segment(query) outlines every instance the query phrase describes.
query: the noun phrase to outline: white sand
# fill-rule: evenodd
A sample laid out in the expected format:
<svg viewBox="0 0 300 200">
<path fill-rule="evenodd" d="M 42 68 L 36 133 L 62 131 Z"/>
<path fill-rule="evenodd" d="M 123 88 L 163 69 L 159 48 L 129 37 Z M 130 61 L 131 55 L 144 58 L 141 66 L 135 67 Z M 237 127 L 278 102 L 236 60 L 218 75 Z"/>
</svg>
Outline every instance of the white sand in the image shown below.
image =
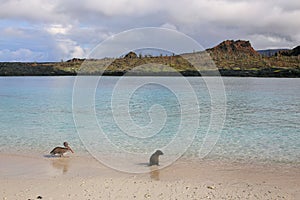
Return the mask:
<svg viewBox="0 0 300 200">
<path fill-rule="evenodd" d="M 155 171 L 145 174 L 130 174 L 118 172 L 102 165 L 97 161 L 91 158 L 75 156 L 67 158 L 55 158 L 33 157 L 6 155 L 0 155 L 0 200 L 5 199 L 36 199 L 40 196 L 44 199 L 158 199 L 293 199 L 297 200 L 300 199 L 300 169 L 296 167 L 268 166 L 261 166 L 234 164 L 202 162 L 192 163 L 185 161 L 181 159 L 171 166 L 159 171 Z"/>
</svg>

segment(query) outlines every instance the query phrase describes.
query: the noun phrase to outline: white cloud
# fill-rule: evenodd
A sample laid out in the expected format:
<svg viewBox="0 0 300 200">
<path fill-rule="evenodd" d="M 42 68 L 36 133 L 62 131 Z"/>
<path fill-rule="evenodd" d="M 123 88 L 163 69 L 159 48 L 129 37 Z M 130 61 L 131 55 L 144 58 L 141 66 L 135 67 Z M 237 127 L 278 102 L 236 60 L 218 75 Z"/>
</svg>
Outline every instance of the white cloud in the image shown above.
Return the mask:
<svg viewBox="0 0 300 200">
<path fill-rule="evenodd" d="M 76 42 L 69 39 L 63 39 L 61 40 L 57 40 L 56 42 L 56 46 L 57 50 L 59 53 L 60 59 L 64 59 L 64 60 L 76 57 L 83 58 L 81 57 L 86 57 L 86 56 L 88 49 L 84 49 L 77 44 Z"/>
<path fill-rule="evenodd" d="M 12 51 L 7 49 L 1 50 L 0 51 L 0 61 L 5 61 L 10 60 L 8 61 L 25 62 L 31 62 L 45 59 L 47 55 L 44 54 L 46 53 L 40 52 L 35 52 L 29 49 L 25 49 L 21 48 L 23 49 L 14 50 Z"/>
<path fill-rule="evenodd" d="M 45 30 L 48 32 L 53 35 L 61 34 L 64 35 L 68 34 L 71 29 L 72 29 L 72 25 L 68 25 L 56 24 L 52 24 L 47 26 L 46 25 Z"/>
<path fill-rule="evenodd" d="M 249 35 L 250 40 L 252 43 L 256 48 L 257 49 L 263 49 L 282 48 L 289 48 L 294 46 L 295 44 L 292 42 L 287 40 L 283 37 L 278 36 L 274 35 L 266 34 L 267 35 L 259 34 L 255 34 L 250 36 Z"/>
<path fill-rule="evenodd" d="M 4 28 L 2 31 L 2 34 L 0 35 L 4 35 L 12 37 L 23 37 L 27 34 L 22 29 L 13 27 L 6 27 L 8 28 Z"/>
<path fill-rule="evenodd" d="M 227 39 L 243 39 L 250 40 L 255 48 L 286 47 L 293 47 L 300 44 L 300 28 L 298 20 L 300 16 L 300 0 L 294 0 L 219 0 L 181 0 L 177 1 L 169 0 L 162 1 L 156 0 L 145 0 L 141 1 L 131 0 L 116 0 L 108 1 L 90 0 L 74 2 L 73 0 L 53 0 L 49 1 L 33 0 L 2 0 L 0 8 L 0 20 L 5 23 L 0 24 L 0 46 L 4 49 L 30 49 L 35 52 L 46 51 L 51 59 L 60 60 L 61 58 L 68 59 L 74 56 L 79 57 L 86 54 L 89 50 L 108 37 L 116 33 L 132 28 L 147 27 L 163 27 L 181 31 L 195 39 L 207 48 Z M 44 45 L 44 51 L 40 48 Z"/>
<path fill-rule="evenodd" d="M 80 1 L 76 2 L 76 6 L 71 4 L 74 4 L 72 0 L 66 0 L 62 3 L 62 7 L 67 8 L 69 5 L 72 5 L 71 8 L 70 10 L 66 9 L 66 10 L 71 11 L 73 9 L 77 11 L 82 10 L 81 14 L 85 14 L 90 12 L 92 13 L 96 13 L 101 14 L 105 16 L 111 17 L 118 16 L 137 16 L 146 15 L 160 10 L 166 8 L 163 6 L 164 2 L 156 0 L 151 0 L 153 1 L 147 0 L 142 1 L 130 0 L 118 0 L 104 1 L 92 0 Z"/>
<path fill-rule="evenodd" d="M 1 2 L 0 13 L 0 18 L 5 19 L 18 19 L 31 21 L 36 22 L 57 22 L 65 20 L 67 16 L 63 13 L 60 13 L 55 9 L 59 2 L 60 1 L 50 1 L 30 0 L 5 0 Z"/>
<path fill-rule="evenodd" d="M 170 23 L 165 23 L 163 24 L 159 27 L 164 28 L 175 30 L 177 30 L 177 27 L 174 25 Z"/>
</svg>

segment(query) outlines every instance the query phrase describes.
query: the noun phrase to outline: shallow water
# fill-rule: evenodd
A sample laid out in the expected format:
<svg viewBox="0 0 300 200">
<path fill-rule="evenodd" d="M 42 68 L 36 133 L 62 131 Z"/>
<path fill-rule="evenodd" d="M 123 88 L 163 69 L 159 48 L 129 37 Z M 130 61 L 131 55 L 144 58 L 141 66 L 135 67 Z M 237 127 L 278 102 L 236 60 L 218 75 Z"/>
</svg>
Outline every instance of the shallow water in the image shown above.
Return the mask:
<svg viewBox="0 0 300 200">
<path fill-rule="evenodd" d="M 280 163 L 300 164 L 300 79 L 250 78 L 235 78 L 227 77 L 223 79 L 225 87 L 226 101 L 226 119 L 218 141 L 205 159 L 244 162 Z M 78 135 L 73 116 L 72 101 L 72 95 L 75 77 L 0 77 L 0 149 L 0 153 L 25 154 L 32 153 L 41 155 L 49 153 L 54 146 L 60 145 L 64 141 L 68 141 L 77 154 L 86 154 L 86 150 Z M 185 101 L 183 106 L 179 101 L 176 95 L 188 96 L 193 91 L 187 91 L 179 84 L 181 77 L 157 77 L 156 79 L 167 79 L 180 94 L 175 94 L 166 87 L 151 83 L 137 89 L 129 100 L 129 108 L 130 116 L 134 123 L 141 127 L 147 126 L 150 121 L 149 109 L 157 103 L 164 108 L 166 118 L 163 127 L 151 137 L 139 138 L 139 132 L 131 131 L 135 136 L 126 135 L 116 122 L 117 119 L 126 121 L 124 113 L 112 112 L 111 107 L 111 96 L 119 77 L 102 77 L 95 92 L 95 110 L 97 122 L 107 137 L 116 147 L 114 151 L 104 148 L 106 140 L 99 140 L 96 130 L 91 131 L 89 117 L 85 118 L 86 110 L 91 105 L 82 105 L 81 111 L 76 113 L 84 119 L 78 125 L 87 133 L 79 135 L 87 139 L 85 143 L 92 151 L 105 152 L 108 156 L 123 150 L 130 153 L 148 153 L 158 148 L 163 148 L 175 138 L 181 121 L 181 115 L 185 115 L 193 124 L 195 116 L 181 110 L 184 106 L 194 108 L 193 102 Z M 184 154 L 185 158 L 195 160 L 199 159 L 198 154 L 210 122 L 211 104 L 209 92 L 203 80 L 194 77 L 187 79 L 192 86 L 199 100 L 200 124 L 193 142 Z M 128 93 L 127 88 L 136 81 L 143 78 L 133 77 L 127 77 L 127 83 L 119 93 Z M 188 144 L 183 143 L 175 147 L 183 150 Z M 164 120 L 163 115 L 153 115 L 159 121 Z M 171 155 L 172 151 L 166 153 Z"/>
</svg>

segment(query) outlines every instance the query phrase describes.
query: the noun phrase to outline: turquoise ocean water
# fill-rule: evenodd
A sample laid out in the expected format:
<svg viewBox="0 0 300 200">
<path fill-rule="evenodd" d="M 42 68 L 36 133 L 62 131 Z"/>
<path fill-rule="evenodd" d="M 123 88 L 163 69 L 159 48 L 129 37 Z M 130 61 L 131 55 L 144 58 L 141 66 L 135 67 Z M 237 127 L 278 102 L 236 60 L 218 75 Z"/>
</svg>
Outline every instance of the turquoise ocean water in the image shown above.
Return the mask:
<svg viewBox="0 0 300 200">
<path fill-rule="evenodd" d="M 235 78 L 227 77 L 223 79 L 226 91 L 226 119 L 218 141 L 206 159 L 245 162 L 280 163 L 289 164 L 300 164 L 300 79 L 252 78 Z M 78 135 L 73 118 L 72 103 L 72 94 L 75 77 L 0 77 L 0 153 L 11 154 L 46 154 L 55 146 L 60 145 L 64 141 L 68 141 L 77 154 L 86 154 L 85 148 Z M 115 122 L 111 109 L 111 94 L 119 77 L 102 77 L 101 81 L 95 91 L 95 109 L 98 122 L 109 139 L 117 146 L 116 151 L 123 149 L 129 152 L 143 152 L 144 148 L 151 149 L 155 143 L 159 147 L 166 145 L 173 138 L 180 123 L 180 104 L 175 94 L 167 88 L 156 84 L 148 84 L 138 88 L 129 100 L 130 116 L 133 121 L 140 126 L 146 126 L 150 120 L 148 110 L 155 104 L 161 105 L 165 110 L 167 117 L 163 128 L 155 136 L 145 139 L 137 138 L 125 135 Z M 204 83 L 200 78 L 192 77 L 187 79 L 192 85 L 199 100 L 200 114 L 200 126 L 193 142 L 183 156 L 189 159 L 198 159 L 198 153 L 208 127 L 210 118 L 210 96 Z M 183 77 L 157 77 L 157 79 L 168 79 L 184 96 L 188 91 L 183 91 L 177 81 Z M 101 141 L 95 141 L 92 148 L 103 152 Z M 134 82 L 139 77 L 128 77 L 128 83 Z M 89 128 L 89 121 L 83 121 L 84 127 Z M 122 92 L 126 93 L 126 84 Z M 95 136 L 91 134 L 91 139 Z"/>
</svg>

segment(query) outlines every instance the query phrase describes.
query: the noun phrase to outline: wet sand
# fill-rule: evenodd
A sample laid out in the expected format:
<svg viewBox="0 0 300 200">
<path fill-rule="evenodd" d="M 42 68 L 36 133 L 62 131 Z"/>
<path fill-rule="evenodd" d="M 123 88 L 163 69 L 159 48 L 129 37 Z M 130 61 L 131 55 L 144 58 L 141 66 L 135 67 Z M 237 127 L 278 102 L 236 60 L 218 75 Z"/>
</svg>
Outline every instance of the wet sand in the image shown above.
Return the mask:
<svg viewBox="0 0 300 200">
<path fill-rule="evenodd" d="M 206 160 L 193 162 L 181 159 L 170 166 L 160 170 L 150 169 L 155 170 L 142 174 L 135 174 L 123 173 L 109 168 L 101 164 L 93 158 L 74 155 L 63 158 L 56 158 L 44 156 L 25 156 L 0 154 L 0 200 L 5 199 L 38 199 L 39 196 L 43 199 L 296 199 L 300 199 L 300 168 L 296 166 L 291 167 L 279 165 L 263 165 L 224 163 L 211 162 Z"/>
</svg>

